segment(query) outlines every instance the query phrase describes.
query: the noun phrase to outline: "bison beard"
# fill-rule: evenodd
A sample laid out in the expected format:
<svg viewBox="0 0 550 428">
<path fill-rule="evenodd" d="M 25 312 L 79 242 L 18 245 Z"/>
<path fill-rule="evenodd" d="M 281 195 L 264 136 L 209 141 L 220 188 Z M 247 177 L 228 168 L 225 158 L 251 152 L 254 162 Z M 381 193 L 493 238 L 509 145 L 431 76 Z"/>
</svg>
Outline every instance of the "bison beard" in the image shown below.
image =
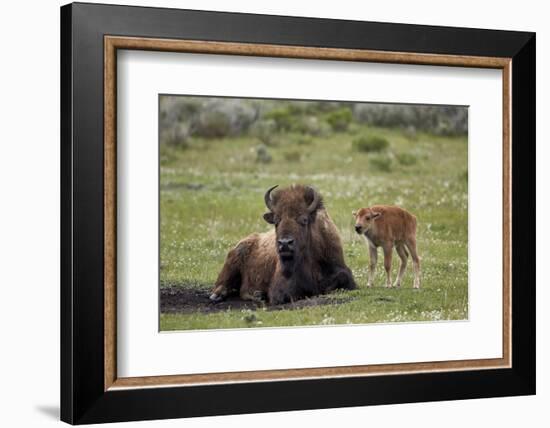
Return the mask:
<svg viewBox="0 0 550 428">
<path fill-rule="evenodd" d="M 310 186 L 294 185 L 274 193 L 275 185 L 265 193 L 264 201 L 269 211 L 264 215 L 264 219 L 275 226 L 274 230 L 261 234 L 253 234 L 240 241 L 228 254 L 225 262 L 216 282 L 210 298 L 215 302 L 222 300 L 231 293 L 239 292 L 242 299 L 251 300 L 263 300 L 267 298 L 270 304 L 278 304 L 329 292 L 335 289 L 355 289 L 356 285 L 350 270 L 344 262 L 343 251 L 338 231 L 324 207 L 321 195 Z"/>
</svg>

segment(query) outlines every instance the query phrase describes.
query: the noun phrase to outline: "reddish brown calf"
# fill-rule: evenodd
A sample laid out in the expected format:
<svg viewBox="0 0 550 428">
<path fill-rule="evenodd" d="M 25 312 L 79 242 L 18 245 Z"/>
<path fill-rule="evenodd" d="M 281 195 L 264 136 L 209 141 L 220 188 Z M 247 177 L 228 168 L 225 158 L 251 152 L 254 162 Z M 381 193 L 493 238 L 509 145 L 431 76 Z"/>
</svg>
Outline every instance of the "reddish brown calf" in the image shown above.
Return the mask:
<svg viewBox="0 0 550 428">
<path fill-rule="evenodd" d="M 414 288 L 420 288 L 420 263 L 416 247 L 416 217 L 407 211 L 397 206 L 381 205 L 376 205 L 368 208 L 362 208 L 352 213 L 355 218 L 355 229 L 358 234 L 365 236 L 369 248 L 370 264 L 367 286 L 371 287 L 373 282 L 377 259 L 377 248 L 382 246 L 384 253 L 384 265 L 386 272 L 386 287 L 392 288 L 391 273 L 392 253 L 394 245 L 401 260 L 398 276 L 393 286 L 399 287 L 407 265 L 408 251 L 411 254 L 415 271 Z"/>
</svg>

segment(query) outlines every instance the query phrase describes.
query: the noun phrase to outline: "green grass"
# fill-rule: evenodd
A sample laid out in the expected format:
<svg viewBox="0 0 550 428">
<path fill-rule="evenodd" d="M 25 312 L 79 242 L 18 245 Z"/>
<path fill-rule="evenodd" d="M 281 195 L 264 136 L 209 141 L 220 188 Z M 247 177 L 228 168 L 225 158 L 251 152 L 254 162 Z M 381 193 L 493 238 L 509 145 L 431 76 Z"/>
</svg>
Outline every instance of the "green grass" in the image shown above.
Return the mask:
<svg viewBox="0 0 550 428">
<path fill-rule="evenodd" d="M 340 231 L 347 263 L 353 272 L 359 287 L 356 291 L 335 293 L 335 298 L 344 296 L 351 299 L 343 303 L 279 311 L 258 309 L 252 322 L 245 312 L 237 310 L 208 314 L 161 314 L 161 330 L 231 328 L 409 321 L 466 319 L 468 310 L 467 183 L 467 137 L 442 137 L 419 133 L 413 142 L 403 131 L 369 127 L 368 132 L 389 140 L 388 157 L 406 153 L 417 159 L 415 163 L 392 162 L 391 170 L 381 170 L 370 160 L 374 155 L 353 150 L 351 132 L 308 139 L 308 145 L 298 145 L 299 135 L 283 134 L 279 136 L 280 144 L 268 148 L 272 161 L 267 164 L 256 162 L 258 139 L 252 137 L 228 138 L 213 140 L 191 139 L 187 150 L 161 146 L 161 287 L 170 286 L 209 288 L 214 282 L 229 249 L 239 240 L 252 232 L 268 230 L 270 226 L 261 218 L 265 210 L 263 195 L 266 189 L 276 183 L 282 186 L 297 182 L 314 185 L 323 195 L 329 212 Z M 375 288 L 366 289 L 368 253 L 365 243 L 353 230 L 352 209 L 375 204 L 396 204 L 414 213 L 418 220 L 418 249 L 422 262 L 422 289 L 412 290 L 413 269 L 410 261 L 401 289 L 385 289 L 381 251 L 379 257 Z M 398 258 L 394 251 L 393 276 L 397 274 Z M 292 162 L 288 160 L 288 153 L 300 153 Z"/>
</svg>

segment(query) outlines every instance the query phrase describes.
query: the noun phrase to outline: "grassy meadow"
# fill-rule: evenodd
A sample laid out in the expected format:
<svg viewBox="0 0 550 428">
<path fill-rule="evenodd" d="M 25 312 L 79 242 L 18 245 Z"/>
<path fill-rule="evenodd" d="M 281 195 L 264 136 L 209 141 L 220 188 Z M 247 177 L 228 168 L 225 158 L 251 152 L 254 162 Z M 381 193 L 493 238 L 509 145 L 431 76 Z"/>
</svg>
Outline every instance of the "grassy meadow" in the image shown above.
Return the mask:
<svg viewBox="0 0 550 428">
<path fill-rule="evenodd" d="M 352 270 L 358 286 L 358 290 L 332 293 L 323 305 L 272 310 L 268 306 L 255 309 L 229 309 L 210 313 L 160 312 L 160 330 L 208 329 L 451 320 L 467 319 L 468 314 L 468 245 L 467 214 L 468 203 L 467 139 L 465 135 L 446 136 L 424 131 L 411 132 L 402 127 L 380 127 L 354 122 L 343 129 L 305 138 L 301 133 L 288 130 L 279 131 L 275 140 L 266 146 L 252 133 L 214 137 L 192 136 L 185 145 L 161 144 L 160 196 L 160 288 L 183 288 L 204 291 L 205 300 L 228 252 L 239 240 L 253 232 L 265 231 L 272 227 L 261 218 L 265 210 L 263 195 L 267 188 L 276 184 L 282 186 L 298 183 L 314 185 L 323 196 L 327 209 L 341 233 L 347 264 Z M 413 268 L 411 258 L 400 290 L 383 288 L 385 275 L 381 248 L 379 254 L 375 287 L 367 290 L 368 250 L 364 240 L 354 232 L 352 210 L 375 204 L 393 204 L 401 206 L 415 214 L 418 222 L 417 239 L 422 269 L 421 290 L 412 290 Z M 364 135 L 375 135 L 387 141 L 389 145 L 372 150 L 362 150 L 357 141 Z M 394 250 L 392 277 L 396 278 L 399 260 Z"/>
</svg>

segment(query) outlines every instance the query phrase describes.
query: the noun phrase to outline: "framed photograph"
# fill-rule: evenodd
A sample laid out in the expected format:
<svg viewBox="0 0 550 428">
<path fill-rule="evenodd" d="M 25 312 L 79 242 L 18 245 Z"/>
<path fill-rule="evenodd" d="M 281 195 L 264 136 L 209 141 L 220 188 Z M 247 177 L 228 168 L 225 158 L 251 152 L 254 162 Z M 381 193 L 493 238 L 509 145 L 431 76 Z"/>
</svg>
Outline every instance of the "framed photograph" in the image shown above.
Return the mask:
<svg viewBox="0 0 550 428">
<path fill-rule="evenodd" d="M 61 8 L 61 249 L 61 420 L 76 424 L 535 394 L 535 37 L 533 33 L 75 3 Z"/>
</svg>

